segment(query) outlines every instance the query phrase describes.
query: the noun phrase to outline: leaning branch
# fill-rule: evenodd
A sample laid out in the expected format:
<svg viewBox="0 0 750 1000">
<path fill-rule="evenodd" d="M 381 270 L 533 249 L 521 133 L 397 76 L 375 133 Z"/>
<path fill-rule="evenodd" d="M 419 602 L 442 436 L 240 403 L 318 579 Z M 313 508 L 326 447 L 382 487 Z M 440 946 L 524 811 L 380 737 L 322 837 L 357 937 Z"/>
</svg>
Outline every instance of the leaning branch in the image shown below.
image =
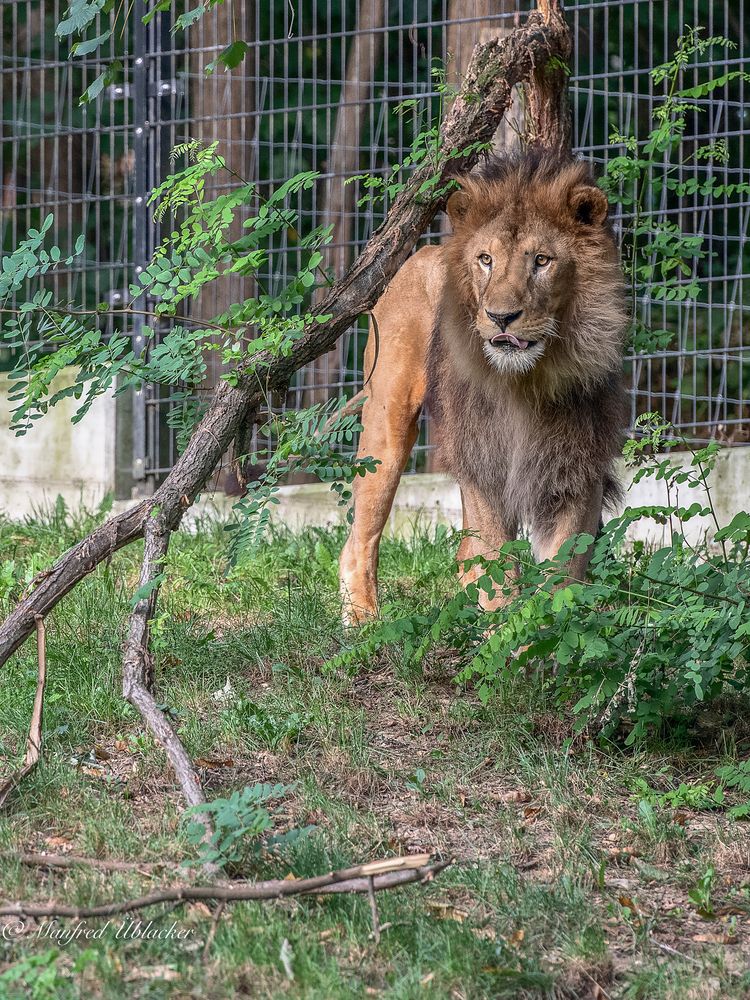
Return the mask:
<svg viewBox="0 0 750 1000">
<path fill-rule="evenodd" d="M 39 576 L 27 597 L 19 603 L 0 628 L 0 666 L 33 632 L 36 615 L 46 616 L 75 585 L 117 550 L 142 536 L 152 511 L 158 507 L 168 530 L 175 529 L 242 426 L 249 427 L 271 391 L 285 388 L 295 372 L 327 351 L 362 313 L 372 308 L 442 204 L 442 198 L 434 194 L 453 174 L 470 169 L 480 155 L 476 150 L 462 155 L 462 151 L 476 143 L 489 143 L 511 100 L 512 87 L 521 82 L 533 82 L 543 66 L 566 58 L 569 48 L 569 34 L 556 0 L 545 0 L 544 13 L 532 12 L 523 26 L 501 40 L 495 39 L 475 49 L 460 92 L 442 126 L 438 145 L 443 157 L 438 186 L 420 194 L 420 187 L 435 173 L 429 165 L 414 172 L 395 201 L 387 217 L 345 276 L 335 284 L 316 312 L 330 317 L 325 323 L 311 323 L 288 357 L 260 354 L 249 369 L 237 371 L 237 384 L 222 381 L 216 389 L 210 408 L 167 478 L 153 495 L 99 527 Z M 551 146 L 558 145 L 556 136 L 549 136 Z"/>
</svg>

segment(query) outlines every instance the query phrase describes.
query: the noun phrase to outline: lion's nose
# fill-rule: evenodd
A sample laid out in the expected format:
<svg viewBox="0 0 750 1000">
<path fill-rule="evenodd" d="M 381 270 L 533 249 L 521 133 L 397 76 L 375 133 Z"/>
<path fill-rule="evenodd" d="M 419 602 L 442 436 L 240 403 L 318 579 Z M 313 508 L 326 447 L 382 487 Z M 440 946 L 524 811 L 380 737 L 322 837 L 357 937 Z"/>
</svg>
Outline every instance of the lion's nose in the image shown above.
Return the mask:
<svg viewBox="0 0 750 1000">
<path fill-rule="evenodd" d="M 485 310 L 487 315 L 491 321 L 499 327 L 502 332 L 505 332 L 508 326 L 522 315 L 522 310 L 515 312 L 503 314 L 494 313 L 488 310 Z"/>
</svg>

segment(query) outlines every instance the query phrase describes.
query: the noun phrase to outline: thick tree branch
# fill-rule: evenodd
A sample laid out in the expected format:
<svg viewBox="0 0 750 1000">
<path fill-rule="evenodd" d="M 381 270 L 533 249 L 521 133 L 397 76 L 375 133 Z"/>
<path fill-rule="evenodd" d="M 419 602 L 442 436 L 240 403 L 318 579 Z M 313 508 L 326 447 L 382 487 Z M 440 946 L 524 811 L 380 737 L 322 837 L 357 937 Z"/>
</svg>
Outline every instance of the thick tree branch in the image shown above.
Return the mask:
<svg viewBox="0 0 750 1000">
<path fill-rule="evenodd" d="M 153 495 L 125 513 L 115 516 L 62 556 L 54 566 L 40 575 L 26 598 L 22 600 L 0 628 L 0 666 L 20 646 L 34 629 L 35 615 L 45 616 L 75 585 L 113 552 L 143 535 L 152 510 L 159 507 L 166 528 L 173 531 L 214 470 L 243 420 L 252 423 L 252 417 L 271 391 L 286 388 L 293 373 L 328 350 L 360 314 L 371 309 L 441 206 L 441 198 L 429 192 L 418 194 L 421 184 L 435 173 L 435 166 L 427 164 L 410 177 L 379 230 L 374 234 L 355 263 L 319 306 L 317 312 L 331 316 L 325 323 L 312 323 L 287 358 L 258 355 L 251 370 L 239 371 L 236 386 L 224 381 L 218 385 L 210 408 L 169 475 Z M 513 85 L 523 81 L 532 81 L 545 64 L 565 59 L 570 45 L 568 31 L 560 14 L 558 0 L 545 0 L 545 14 L 531 12 L 524 26 L 502 40 L 494 40 L 475 49 L 460 92 L 442 126 L 438 147 L 441 158 L 438 170 L 442 183 L 459 171 L 470 169 L 480 153 L 459 154 L 471 144 L 490 141 L 511 99 Z M 557 134 L 546 137 L 553 149 L 560 146 Z"/>
</svg>

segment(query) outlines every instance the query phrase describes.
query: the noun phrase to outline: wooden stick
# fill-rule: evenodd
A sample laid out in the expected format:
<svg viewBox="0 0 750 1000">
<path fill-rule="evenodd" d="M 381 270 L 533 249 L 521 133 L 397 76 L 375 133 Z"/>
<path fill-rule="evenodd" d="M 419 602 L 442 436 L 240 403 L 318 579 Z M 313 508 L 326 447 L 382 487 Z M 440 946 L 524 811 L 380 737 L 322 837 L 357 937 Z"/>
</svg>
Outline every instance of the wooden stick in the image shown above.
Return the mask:
<svg viewBox="0 0 750 1000">
<path fill-rule="evenodd" d="M 68 917 L 76 919 L 110 917 L 164 903 L 217 900 L 223 902 L 247 900 L 270 900 L 299 895 L 343 893 L 365 893 L 382 891 L 413 882 L 427 883 L 452 863 L 451 859 L 423 865 L 424 855 L 375 862 L 379 874 L 369 875 L 372 866 L 367 864 L 304 879 L 279 879 L 250 883 L 237 883 L 224 886 L 217 885 L 169 887 L 129 900 L 85 907 L 54 903 L 42 904 L 20 901 L 0 906 L 0 916 L 33 917 Z"/>
<path fill-rule="evenodd" d="M 380 930 L 379 916 L 375 894 L 375 886 L 374 877 L 370 876 L 367 881 L 369 902 L 373 929 L 373 936 L 375 944 L 378 945 L 381 937 Z"/>
<path fill-rule="evenodd" d="M 42 615 L 36 614 L 35 621 L 37 636 L 38 677 L 34 702 L 27 740 L 25 759 L 21 768 L 0 785 L 0 809 L 2 807 L 13 789 L 36 767 L 41 757 L 43 734 L 43 713 L 44 695 L 46 683 L 46 637 L 44 621 Z"/>
</svg>

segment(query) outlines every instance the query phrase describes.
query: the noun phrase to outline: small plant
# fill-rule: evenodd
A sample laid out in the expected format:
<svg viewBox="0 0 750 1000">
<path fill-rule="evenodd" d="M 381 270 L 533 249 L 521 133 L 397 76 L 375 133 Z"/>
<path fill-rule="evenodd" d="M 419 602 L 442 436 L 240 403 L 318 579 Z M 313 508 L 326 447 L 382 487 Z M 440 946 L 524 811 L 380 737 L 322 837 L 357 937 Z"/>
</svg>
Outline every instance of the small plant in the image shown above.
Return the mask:
<svg viewBox="0 0 750 1000">
<path fill-rule="evenodd" d="M 695 885 L 688 893 L 688 898 L 699 914 L 704 917 L 709 918 L 715 916 L 715 908 L 712 900 L 714 887 L 716 879 L 716 870 L 710 865 L 701 876 Z"/>
<path fill-rule="evenodd" d="M 636 778 L 632 784 L 636 799 L 648 802 L 650 805 L 664 808 L 706 810 L 719 808 L 723 806 L 725 799 L 724 787 L 720 783 L 713 791 L 707 784 L 701 783 L 687 784 L 683 782 L 676 788 L 663 793 L 652 788 L 643 778 Z"/>
<path fill-rule="evenodd" d="M 416 768 L 412 775 L 406 780 L 406 787 L 410 790 L 424 796 L 426 793 L 426 772 L 421 768 Z"/>
<path fill-rule="evenodd" d="M 745 760 L 721 766 L 716 769 L 716 773 L 724 786 L 746 799 L 750 799 L 750 760 Z M 728 811 L 729 815 L 737 819 L 744 819 L 750 817 L 750 800 L 731 807 Z"/>
<path fill-rule="evenodd" d="M 59 960 L 62 956 L 58 948 L 52 948 L 36 954 L 30 954 L 0 973 L 0 998 L 20 996 L 27 997 L 31 1000 L 56 1000 L 70 984 L 69 979 L 60 972 Z M 90 965 L 98 960 L 97 952 L 92 949 L 84 949 L 69 967 L 71 974 L 81 973 Z"/>
<path fill-rule="evenodd" d="M 279 716 L 270 712 L 263 706 L 245 697 L 240 697 L 236 703 L 222 712 L 222 718 L 231 728 L 239 731 L 240 735 L 245 736 L 271 749 L 276 749 L 283 745 L 288 745 L 296 741 L 309 722 L 309 717 L 296 712 Z"/>
<path fill-rule="evenodd" d="M 633 836 L 636 846 L 645 852 L 654 854 L 657 861 L 663 862 L 671 860 L 685 850 L 686 838 L 684 827 L 668 814 L 657 808 L 644 798 L 638 801 L 636 819 L 625 821 L 624 826 Z"/>
<path fill-rule="evenodd" d="M 265 836 L 272 830 L 274 823 L 272 813 L 266 805 L 279 802 L 293 790 L 294 786 L 258 784 L 235 792 L 228 798 L 219 798 L 203 805 L 191 807 L 185 811 L 188 842 L 197 847 L 200 864 L 214 864 L 224 867 L 241 867 L 264 850 L 289 844 L 309 829 L 288 831 L 285 835 Z M 189 820 L 195 814 L 208 814 L 213 822 L 214 830 L 209 844 L 205 844 L 205 828 L 202 823 Z"/>
</svg>

